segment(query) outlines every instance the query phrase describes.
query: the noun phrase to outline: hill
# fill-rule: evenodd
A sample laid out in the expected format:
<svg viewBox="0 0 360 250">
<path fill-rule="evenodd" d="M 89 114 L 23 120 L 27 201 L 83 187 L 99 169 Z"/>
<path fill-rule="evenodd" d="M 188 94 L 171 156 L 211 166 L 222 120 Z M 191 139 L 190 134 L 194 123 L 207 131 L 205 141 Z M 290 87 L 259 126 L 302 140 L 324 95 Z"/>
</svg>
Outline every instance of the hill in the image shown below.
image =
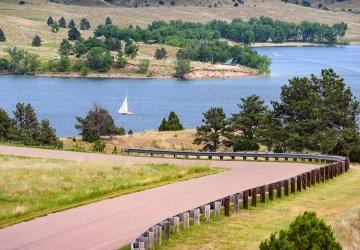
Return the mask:
<svg viewBox="0 0 360 250">
<path fill-rule="evenodd" d="M 340 11 L 352 13 L 356 14 L 360 14 L 360 2 L 356 0 L 281 0 L 284 2 L 300 5 L 308 7 L 321 9 L 331 11 Z"/>
</svg>

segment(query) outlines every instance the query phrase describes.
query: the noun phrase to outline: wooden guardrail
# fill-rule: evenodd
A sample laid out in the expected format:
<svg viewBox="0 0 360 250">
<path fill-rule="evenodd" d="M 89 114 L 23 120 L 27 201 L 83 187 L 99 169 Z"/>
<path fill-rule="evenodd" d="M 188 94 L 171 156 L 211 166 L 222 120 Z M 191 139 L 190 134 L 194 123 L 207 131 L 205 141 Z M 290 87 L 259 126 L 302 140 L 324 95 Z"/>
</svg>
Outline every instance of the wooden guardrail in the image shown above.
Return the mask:
<svg viewBox="0 0 360 250">
<path fill-rule="evenodd" d="M 258 202 L 265 203 L 267 199 L 272 201 L 275 195 L 280 198 L 283 195 L 288 197 L 291 193 L 300 192 L 312 186 L 332 179 L 343 173 L 348 171 L 350 163 L 348 158 L 339 156 L 308 154 L 292 154 L 260 153 L 226 152 L 204 152 L 182 151 L 160 150 L 151 150 L 131 148 L 125 148 L 123 153 L 143 154 L 153 156 L 166 156 L 190 158 L 193 157 L 197 158 L 206 157 L 207 159 L 232 160 L 241 159 L 245 160 L 250 159 L 257 160 L 261 159 L 268 160 L 272 159 L 277 160 L 282 159 L 286 161 L 290 159 L 294 161 L 300 160 L 305 161 L 326 162 L 327 164 L 318 168 L 278 182 L 272 183 L 265 183 L 261 186 L 255 186 L 245 190 L 241 190 L 237 193 L 229 195 L 203 205 L 165 219 L 147 230 L 131 243 L 131 250 L 143 250 L 154 249 L 161 244 L 162 240 L 168 240 L 172 234 L 176 234 L 180 230 L 180 226 L 186 230 L 192 225 L 196 226 L 200 226 L 200 217 L 203 216 L 205 223 L 209 223 L 212 215 L 215 219 L 221 216 L 221 209 L 223 206 L 224 216 L 230 216 L 231 206 L 234 213 L 238 213 L 240 206 L 247 210 L 250 204 L 255 208 Z"/>
</svg>

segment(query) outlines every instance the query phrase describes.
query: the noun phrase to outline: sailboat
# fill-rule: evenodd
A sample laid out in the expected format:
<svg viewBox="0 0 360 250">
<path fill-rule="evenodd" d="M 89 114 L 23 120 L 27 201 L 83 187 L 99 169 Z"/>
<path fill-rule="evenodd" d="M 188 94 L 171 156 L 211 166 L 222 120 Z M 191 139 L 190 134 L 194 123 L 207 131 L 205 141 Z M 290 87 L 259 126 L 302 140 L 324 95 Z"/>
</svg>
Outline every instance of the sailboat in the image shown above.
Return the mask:
<svg viewBox="0 0 360 250">
<path fill-rule="evenodd" d="M 126 96 L 119 110 L 118 111 L 119 114 L 126 115 L 133 115 L 133 112 L 130 112 L 128 108 L 127 95 L 126 93 Z"/>
</svg>

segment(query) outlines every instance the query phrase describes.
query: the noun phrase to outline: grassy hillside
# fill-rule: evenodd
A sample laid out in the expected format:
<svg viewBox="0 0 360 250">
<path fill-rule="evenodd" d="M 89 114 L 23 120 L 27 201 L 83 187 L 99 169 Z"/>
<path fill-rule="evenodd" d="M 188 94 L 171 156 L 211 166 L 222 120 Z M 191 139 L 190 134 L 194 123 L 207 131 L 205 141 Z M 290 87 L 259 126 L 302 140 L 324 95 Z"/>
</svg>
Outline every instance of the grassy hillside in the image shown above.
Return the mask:
<svg viewBox="0 0 360 250">
<path fill-rule="evenodd" d="M 340 11 L 358 14 L 360 14 L 360 2 L 356 0 L 305 0 L 305 4 L 303 0 L 282 0 L 282 1 L 294 4 L 303 5 L 309 5 L 306 3 L 310 3 L 309 7 L 314 8 L 323 9 L 331 11 Z"/>
</svg>

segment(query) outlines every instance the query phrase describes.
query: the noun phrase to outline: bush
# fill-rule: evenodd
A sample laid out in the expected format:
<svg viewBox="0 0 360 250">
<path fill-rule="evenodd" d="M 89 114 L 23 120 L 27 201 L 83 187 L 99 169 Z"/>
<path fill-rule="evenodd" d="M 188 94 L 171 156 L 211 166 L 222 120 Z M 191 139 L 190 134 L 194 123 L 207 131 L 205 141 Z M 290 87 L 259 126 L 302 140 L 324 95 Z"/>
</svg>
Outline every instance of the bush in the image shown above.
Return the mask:
<svg viewBox="0 0 360 250">
<path fill-rule="evenodd" d="M 181 60 L 177 60 L 175 64 L 175 76 L 179 78 L 185 78 L 187 73 L 191 72 L 192 68 L 191 65 L 190 60 L 186 60 L 180 59 Z"/>
<path fill-rule="evenodd" d="M 0 27 L 0 42 L 5 42 L 6 40 L 5 34 L 4 33 Z"/>
<path fill-rule="evenodd" d="M 323 220 L 317 218 L 315 212 L 305 212 L 302 216 L 298 216 L 295 221 L 291 223 L 288 230 L 281 230 L 278 234 L 278 238 L 275 234 L 271 234 L 270 239 L 267 239 L 260 244 L 260 250 L 287 249 L 317 249 L 338 250 L 342 249 L 339 243 L 336 242 L 334 235 L 332 231 L 331 227 L 326 225 Z"/>
<path fill-rule="evenodd" d="M 64 55 L 61 55 L 59 61 L 57 63 L 57 71 L 62 72 L 66 72 L 70 70 L 70 64 L 68 56 Z"/>
<path fill-rule="evenodd" d="M 47 25 L 50 26 L 53 24 L 54 24 L 53 18 L 50 16 L 49 16 L 47 21 Z"/>
<path fill-rule="evenodd" d="M 165 48 L 157 48 L 155 52 L 154 56 L 156 60 L 161 60 L 166 58 L 167 56 L 167 52 Z"/>
<path fill-rule="evenodd" d="M 117 59 L 116 64 L 118 68 L 124 68 L 128 62 L 127 63 L 126 57 L 125 59 L 120 51 L 118 54 L 118 55 Z"/>
<path fill-rule="evenodd" d="M 60 27 L 58 23 L 56 22 L 54 22 L 51 26 L 51 31 L 55 33 L 57 33 L 59 31 Z"/>
<path fill-rule="evenodd" d="M 0 58 L 0 70 L 8 70 L 9 66 L 9 64 L 8 60 L 4 58 Z"/>
<path fill-rule="evenodd" d="M 76 27 L 76 25 L 73 19 L 71 19 L 68 25 L 68 28 L 71 29 Z"/>
<path fill-rule="evenodd" d="M 139 73 L 144 74 L 146 74 L 148 71 L 150 64 L 150 60 L 148 59 L 142 59 L 139 64 L 138 66 L 139 68 Z"/>
<path fill-rule="evenodd" d="M 112 19 L 111 21 L 110 17 L 107 17 L 105 23 L 107 25 L 111 25 L 112 23 Z"/>
<path fill-rule="evenodd" d="M 100 47 L 96 47 L 91 49 L 90 49 L 87 55 L 87 61 L 90 68 L 95 70 L 99 72 L 107 72 L 110 68 L 112 64 L 112 58 L 108 50 Z"/>
<path fill-rule="evenodd" d="M 105 152 L 106 144 L 100 140 L 97 140 L 92 147 L 92 151 L 95 152 Z"/>
<path fill-rule="evenodd" d="M 80 22 L 80 30 L 87 30 L 91 28 L 89 21 L 85 18 L 83 18 Z"/>
<path fill-rule="evenodd" d="M 35 35 L 32 41 L 32 46 L 36 47 L 40 47 L 41 45 L 41 38 L 37 35 Z"/>
<path fill-rule="evenodd" d="M 232 141 L 233 150 L 236 151 L 258 151 L 260 148 L 258 144 L 252 140 L 247 139 L 242 137 L 241 137 L 237 140 Z"/>
</svg>

